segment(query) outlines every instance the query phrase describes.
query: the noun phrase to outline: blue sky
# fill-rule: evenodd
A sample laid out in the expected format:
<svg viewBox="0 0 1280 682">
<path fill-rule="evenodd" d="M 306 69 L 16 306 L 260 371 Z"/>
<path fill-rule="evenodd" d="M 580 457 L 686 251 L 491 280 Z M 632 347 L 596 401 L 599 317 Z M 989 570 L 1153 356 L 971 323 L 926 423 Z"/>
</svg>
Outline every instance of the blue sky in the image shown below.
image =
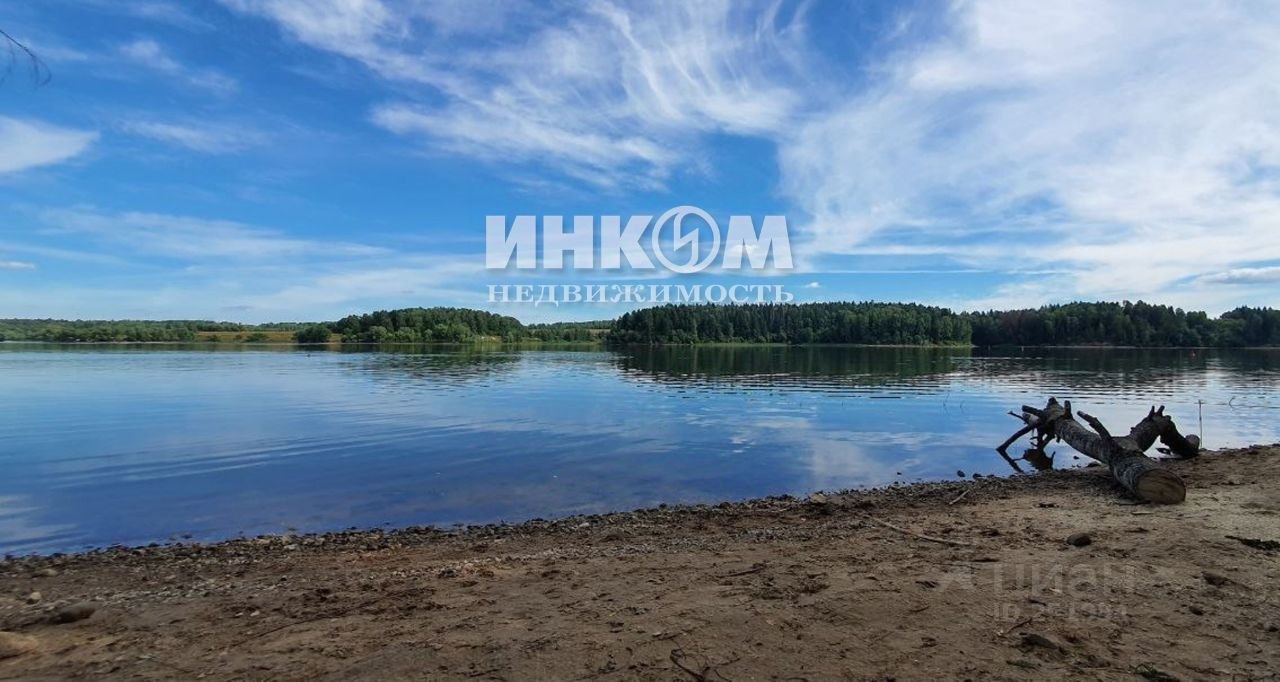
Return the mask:
<svg viewBox="0 0 1280 682">
<path fill-rule="evenodd" d="M 378 308 L 445 305 L 491 308 L 529 320 L 610 318 L 622 309 L 615 305 L 529 306 L 488 304 L 487 283 L 636 280 L 623 274 L 513 276 L 484 270 L 485 215 L 652 215 L 689 203 L 717 216 L 786 214 L 798 269 L 760 280 L 784 285 L 801 300 L 911 300 L 965 309 L 1018 307 L 1073 300 L 1143 299 L 1218 313 L 1241 304 L 1274 305 L 1280 300 L 1280 17 L 1271 3 L 782 2 L 612 3 L 371 0 L 45 0 L 0 3 L 0 28 L 40 54 L 53 78 L 34 88 L 20 60 L 0 88 L 0 317 L 205 318 L 251 321 L 327 319 Z M 720 283 L 715 272 L 664 281 Z"/>
</svg>

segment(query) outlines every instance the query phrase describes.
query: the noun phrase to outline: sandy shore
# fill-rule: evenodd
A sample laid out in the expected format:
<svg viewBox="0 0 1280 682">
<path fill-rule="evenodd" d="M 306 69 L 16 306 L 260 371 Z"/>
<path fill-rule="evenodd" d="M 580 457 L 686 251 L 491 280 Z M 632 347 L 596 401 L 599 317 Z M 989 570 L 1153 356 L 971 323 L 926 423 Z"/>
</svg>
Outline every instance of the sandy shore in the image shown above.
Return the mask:
<svg viewBox="0 0 1280 682">
<path fill-rule="evenodd" d="M 0 572 L 0 678 L 131 677 L 241 679 L 363 678 L 748 680 L 911 679 L 1276 679 L 1280 672 L 1280 548 L 1247 540 L 1280 541 L 1280 446 L 1259 446 L 1170 464 L 1189 484 L 1188 502 L 1172 507 L 1138 506 L 1120 496 L 1099 468 L 1008 479 L 916 485 L 799 500 L 773 499 L 710 507 L 670 508 L 449 532 L 421 529 L 241 540 L 206 546 L 177 546 L 5 561 Z"/>
</svg>

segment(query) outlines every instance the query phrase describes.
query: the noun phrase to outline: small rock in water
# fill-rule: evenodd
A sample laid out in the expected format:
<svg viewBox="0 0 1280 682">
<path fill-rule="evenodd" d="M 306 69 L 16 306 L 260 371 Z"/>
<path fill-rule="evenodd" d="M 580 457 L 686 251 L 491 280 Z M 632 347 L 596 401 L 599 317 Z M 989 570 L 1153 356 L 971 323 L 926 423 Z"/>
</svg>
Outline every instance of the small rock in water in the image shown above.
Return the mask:
<svg viewBox="0 0 1280 682">
<path fill-rule="evenodd" d="M 32 652 L 38 649 L 38 641 L 33 637 L 26 635 L 15 633 L 0 631 L 0 659 L 6 659 Z"/>
<path fill-rule="evenodd" d="M 1232 582 L 1229 578 L 1220 574 L 1209 571 L 1204 571 L 1202 576 L 1205 581 L 1211 585 L 1216 586 L 1222 586 Z"/>
<path fill-rule="evenodd" d="M 54 612 L 50 618 L 53 623 L 59 624 L 63 624 L 75 622 L 89 618 L 96 611 L 96 607 L 91 604 L 83 602 L 62 608 Z"/>
<path fill-rule="evenodd" d="M 1067 543 L 1073 546 L 1080 547 L 1086 546 L 1092 543 L 1091 537 L 1086 533 L 1076 533 L 1069 536 L 1066 540 Z"/>
<path fill-rule="evenodd" d="M 966 475 L 964 471 L 962 470 L 957 470 L 956 475 L 961 478 L 964 478 Z"/>
</svg>

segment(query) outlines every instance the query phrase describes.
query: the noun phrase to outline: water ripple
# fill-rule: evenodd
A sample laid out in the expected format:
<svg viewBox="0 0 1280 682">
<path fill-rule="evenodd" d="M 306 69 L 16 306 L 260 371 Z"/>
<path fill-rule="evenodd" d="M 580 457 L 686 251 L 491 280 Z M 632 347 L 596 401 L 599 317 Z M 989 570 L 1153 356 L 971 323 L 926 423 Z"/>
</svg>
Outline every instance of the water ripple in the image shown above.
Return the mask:
<svg viewBox="0 0 1280 682">
<path fill-rule="evenodd" d="M 190 536 L 207 540 L 252 533 L 362 526 L 484 522 L 633 508 L 667 502 L 699 502 L 950 477 L 959 469 L 987 474 L 1010 473 L 991 449 L 1018 425 L 1004 412 L 1052 396 L 1070 399 L 1121 429 L 1139 419 L 1152 403 L 1165 403 L 1185 432 L 1202 431 L 1209 447 L 1277 441 L 1276 411 L 1280 406 L 1280 351 L 1158 351 L 1034 350 L 985 354 L 962 349 L 724 347 L 673 347 L 612 351 L 428 350 L 422 353 L 221 351 L 163 348 L 0 346 L 0 552 L 62 551 L 113 543 L 136 544 Z"/>
</svg>

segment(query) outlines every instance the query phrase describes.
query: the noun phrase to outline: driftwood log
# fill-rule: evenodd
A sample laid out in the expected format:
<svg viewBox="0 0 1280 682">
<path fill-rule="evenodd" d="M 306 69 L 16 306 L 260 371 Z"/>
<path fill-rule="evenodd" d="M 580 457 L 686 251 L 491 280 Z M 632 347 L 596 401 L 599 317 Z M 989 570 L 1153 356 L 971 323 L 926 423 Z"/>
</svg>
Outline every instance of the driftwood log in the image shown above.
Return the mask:
<svg viewBox="0 0 1280 682">
<path fill-rule="evenodd" d="M 1161 441 L 1172 455 L 1184 458 L 1197 456 L 1200 446 L 1199 439 L 1196 435 L 1184 436 L 1179 433 L 1171 418 L 1164 414 L 1164 407 L 1154 408 L 1124 436 L 1113 436 L 1097 418 L 1083 412 L 1073 413 L 1070 400 L 1060 404 L 1055 398 L 1050 398 L 1044 409 L 1023 405 L 1021 414 L 1010 413 L 1024 422 L 1024 426 L 998 447 L 997 451 L 1017 469 L 1017 464 L 1007 455 L 1007 448 L 1024 435 L 1034 432 L 1033 447 L 1024 458 L 1041 468 L 1037 462 L 1052 461 L 1044 452 L 1044 446 L 1053 440 L 1063 441 L 1079 452 L 1108 466 L 1115 480 L 1138 499 L 1158 504 L 1172 504 L 1182 502 L 1186 494 L 1184 483 L 1177 475 L 1165 469 L 1144 454 L 1157 440 Z M 1076 416 L 1088 424 L 1092 431 L 1076 420 Z"/>
</svg>

